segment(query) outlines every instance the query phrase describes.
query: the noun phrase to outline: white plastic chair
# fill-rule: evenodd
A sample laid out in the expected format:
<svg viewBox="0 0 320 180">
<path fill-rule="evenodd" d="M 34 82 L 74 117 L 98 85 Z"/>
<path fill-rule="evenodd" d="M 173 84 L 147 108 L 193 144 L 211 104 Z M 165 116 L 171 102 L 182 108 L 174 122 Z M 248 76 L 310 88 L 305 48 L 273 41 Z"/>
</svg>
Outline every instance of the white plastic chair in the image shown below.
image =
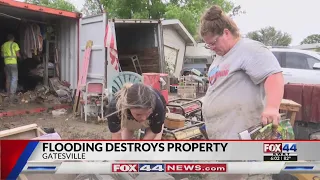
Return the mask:
<svg viewBox="0 0 320 180">
<path fill-rule="evenodd" d="M 120 72 L 117 76 L 112 79 L 111 88 L 109 90 L 109 95 L 108 99 L 111 100 L 114 96 L 114 94 L 120 90 L 126 83 L 133 83 L 133 84 L 137 83 L 141 83 L 142 81 L 142 76 L 136 73 L 127 71 L 122 71 L 124 72 Z"/>
</svg>

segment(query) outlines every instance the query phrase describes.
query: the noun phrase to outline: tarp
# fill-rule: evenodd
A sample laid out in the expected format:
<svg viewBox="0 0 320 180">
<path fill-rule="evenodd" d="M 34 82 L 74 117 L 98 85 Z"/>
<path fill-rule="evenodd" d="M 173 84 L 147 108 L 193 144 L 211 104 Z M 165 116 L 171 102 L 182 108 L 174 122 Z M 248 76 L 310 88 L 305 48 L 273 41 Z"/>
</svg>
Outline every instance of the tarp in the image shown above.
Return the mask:
<svg viewBox="0 0 320 180">
<path fill-rule="evenodd" d="M 319 123 L 320 121 L 320 85 L 304 84 L 287 84 L 285 85 L 284 94 L 284 99 L 289 99 L 294 101 L 297 103 L 301 104 L 302 106 L 300 110 L 297 114 L 296 119 L 298 121 L 308 122 Z"/>
</svg>

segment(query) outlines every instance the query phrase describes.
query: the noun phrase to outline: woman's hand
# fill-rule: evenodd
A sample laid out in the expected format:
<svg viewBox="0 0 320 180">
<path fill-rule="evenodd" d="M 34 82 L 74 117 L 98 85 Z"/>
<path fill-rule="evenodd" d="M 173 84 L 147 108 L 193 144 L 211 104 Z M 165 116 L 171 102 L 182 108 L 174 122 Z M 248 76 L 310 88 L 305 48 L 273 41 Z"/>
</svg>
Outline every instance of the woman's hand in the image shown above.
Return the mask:
<svg viewBox="0 0 320 180">
<path fill-rule="evenodd" d="M 154 140 L 157 134 L 154 134 L 149 128 L 148 130 L 147 128 L 146 133 L 143 138 L 143 140 Z"/>
<path fill-rule="evenodd" d="M 275 108 L 270 108 L 266 107 L 263 112 L 261 116 L 261 118 L 263 125 L 268 125 L 266 124 L 272 123 L 277 126 L 278 125 L 280 120 L 280 116 L 279 109 Z"/>
</svg>

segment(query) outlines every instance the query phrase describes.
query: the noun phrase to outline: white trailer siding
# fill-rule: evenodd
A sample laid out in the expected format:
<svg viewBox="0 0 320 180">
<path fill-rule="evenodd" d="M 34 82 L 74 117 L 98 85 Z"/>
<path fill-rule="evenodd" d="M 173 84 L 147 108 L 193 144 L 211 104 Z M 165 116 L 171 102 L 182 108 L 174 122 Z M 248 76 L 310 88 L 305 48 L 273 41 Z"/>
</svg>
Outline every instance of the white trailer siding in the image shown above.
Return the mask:
<svg viewBox="0 0 320 180">
<path fill-rule="evenodd" d="M 163 29 L 164 39 L 164 44 L 165 58 L 167 62 L 173 63 L 173 72 L 174 76 L 179 77 L 181 69 L 182 69 L 183 61 L 186 47 L 186 43 L 184 39 L 180 36 L 174 28 L 169 26 L 165 26 Z"/>
<path fill-rule="evenodd" d="M 169 62 L 175 62 L 173 70 L 174 68 L 173 74 L 175 77 L 179 77 L 181 75 L 181 71 L 183 67 L 184 60 L 186 51 L 186 46 L 191 44 L 195 47 L 196 43 L 192 36 L 178 19 L 172 19 L 170 20 L 162 20 L 164 40 L 165 55 L 165 59 Z"/>
</svg>

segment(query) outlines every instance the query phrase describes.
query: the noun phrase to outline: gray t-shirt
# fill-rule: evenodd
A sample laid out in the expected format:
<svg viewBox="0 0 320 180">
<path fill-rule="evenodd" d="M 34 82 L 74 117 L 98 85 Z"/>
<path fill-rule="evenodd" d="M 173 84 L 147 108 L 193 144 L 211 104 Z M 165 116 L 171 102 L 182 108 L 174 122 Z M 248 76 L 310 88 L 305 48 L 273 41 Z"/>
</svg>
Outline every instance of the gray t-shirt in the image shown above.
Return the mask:
<svg viewBox="0 0 320 180">
<path fill-rule="evenodd" d="M 265 98 L 264 83 L 267 77 L 271 75 L 282 71 L 278 61 L 272 53 L 266 46 L 259 42 L 244 38 L 243 37 L 225 56 L 215 58 L 208 71 L 209 85 L 208 91 L 203 99 L 203 114 L 206 124 L 207 133 L 210 139 L 239 139 L 238 133 L 243 131 L 252 126 L 261 122 L 261 114 L 263 110 L 265 102 Z"/>
</svg>

